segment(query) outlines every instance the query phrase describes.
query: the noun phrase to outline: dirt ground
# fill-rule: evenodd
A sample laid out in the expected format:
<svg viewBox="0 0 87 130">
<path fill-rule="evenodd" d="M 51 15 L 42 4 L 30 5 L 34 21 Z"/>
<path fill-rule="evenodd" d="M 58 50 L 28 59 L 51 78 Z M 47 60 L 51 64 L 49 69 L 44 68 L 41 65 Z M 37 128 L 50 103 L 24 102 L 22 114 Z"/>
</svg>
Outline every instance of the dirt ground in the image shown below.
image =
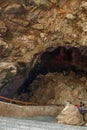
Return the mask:
<svg viewBox="0 0 87 130">
<path fill-rule="evenodd" d="M 49 73 L 45 75 L 38 75 L 37 77 L 29 87 L 28 90 L 30 91 L 27 93 L 21 93 L 23 94 L 19 95 L 19 99 L 25 101 L 27 101 L 25 100 L 32 102 L 40 104 L 38 105 L 56 104 L 62 107 L 65 106 L 66 101 L 70 101 L 72 104 L 77 105 L 80 101 L 84 102 L 86 108 L 87 106 L 87 77 L 85 76 L 79 76 L 81 75 L 76 76 L 74 72 L 71 72 L 71 73 L 65 76 L 61 73 L 62 74 L 58 73 Z"/>
</svg>

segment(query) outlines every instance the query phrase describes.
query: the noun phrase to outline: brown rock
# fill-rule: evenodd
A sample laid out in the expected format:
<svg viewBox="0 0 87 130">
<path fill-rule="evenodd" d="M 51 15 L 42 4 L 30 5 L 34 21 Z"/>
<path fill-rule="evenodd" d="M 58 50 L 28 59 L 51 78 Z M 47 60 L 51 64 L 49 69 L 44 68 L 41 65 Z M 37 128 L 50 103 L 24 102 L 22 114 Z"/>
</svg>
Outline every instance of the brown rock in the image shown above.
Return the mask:
<svg viewBox="0 0 87 130">
<path fill-rule="evenodd" d="M 43 29 L 43 25 L 39 24 L 34 24 L 32 27 L 32 28 L 40 30 Z"/>
<path fill-rule="evenodd" d="M 70 1 L 66 0 L 26 0 L 20 0 L 22 1 L 17 0 L 13 0 L 9 2 L 5 0 L 0 0 L 0 8 L 1 6 L 0 15 L 1 20 L 0 25 L 0 34 L 4 34 L 6 33 L 3 38 L 4 38 L 4 42 L 1 38 L 0 45 L 0 62 L 4 63 L 3 62 L 3 60 L 8 61 L 10 63 L 22 61 L 23 62 L 29 66 L 35 54 L 41 55 L 45 50 L 47 50 L 52 47 L 52 48 L 60 46 L 82 46 L 78 48 L 82 48 L 81 52 L 83 56 L 84 57 L 85 54 L 85 59 L 82 58 L 81 68 L 87 70 L 87 47 L 86 49 L 87 41 L 87 33 L 86 35 L 87 29 L 87 21 L 86 4 L 83 4 L 84 0 L 81 1 L 75 0 Z M 63 105 L 64 105 L 65 101 L 68 99 L 74 103 L 78 103 L 80 101 L 85 101 L 87 104 L 87 93 L 85 89 L 87 85 L 84 78 L 80 80 L 80 78 L 75 77 L 75 73 L 71 74 L 68 76 L 62 76 L 62 74 L 51 74 L 47 77 L 48 76 L 44 76 L 43 80 L 37 84 L 39 87 L 36 93 L 37 93 L 37 97 L 36 101 L 37 99 L 41 99 L 40 103 L 44 103 L 42 102 L 45 101 L 45 103 L 59 103 Z M 8 71 L 5 70 L 6 74 L 2 74 L 3 81 L 5 80 L 4 75 L 5 75 L 9 74 L 9 70 L 7 69 Z M 4 54 L 8 54 L 7 53 L 11 54 L 4 57 Z M 84 49 L 86 50 L 84 54 L 84 55 L 83 54 Z M 9 46 L 10 45 L 12 46 L 11 50 Z M 83 87 L 79 88 L 80 84 Z M 26 72 L 29 69 L 25 69 Z M 0 84 L 2 82 L 2 78 L 1 80 Z M 60 6 L 56 6 L 56 4 L 58 5 Z M 77 68 L 79 64 L 80 63 L 78 63 Z M 45 88 L 44 90 L 41 88 Z M 86 47 L 81 47 L 84 46 Z M 40 97 L 39 95 L 40 92 Z M 51 94 L 52 96 L 49 95 Z"/>
<path fill-rule="evenodd" d="M 52 3 L 56 4 L 57 2 L 57 0 L 50 0 Z"/>
<path fill-rule="evenodd" d="M 5 34 L 7 30 L 7 29 L 4 22 L 2 21 L 0 21 L 0 34 Z"/>
<path fill-rule="evenodd" d="M 5 84 L 9 82 L 17 73 L 17 68 L 15 63 L 13 63 L 1 62 L 0 65 L 0 87 L 1 87 Z"/>
<path fill-rule="evenodd" d="M 28 26 L 29 22 L 25 20 L 19 19 L 13 19 L 11 20 L 12 22 L 25 27 Z"/>
<path fill-rule="evenodd" d="M 81 23 L 81 27 L 82 27 L 84 32 L 87 32 L 87 20 L 84 20 L 82 24 Z"/>
<path fill-rule="evenodd" d="M 38 6 L 41 6 L 43 10 L 44 9 L 48 9 L 51 8 L 51 3 L 47 0 L 30 0 L 30 3 L 34 3 Z"/>
<path fill-rule="evenodd" d="M 0 40 L 0 50 L 1 48 L 4 49 L 8 48 L 8 44 L 1 39 Z M 2 50 L 1 49 L 1 51 L 2 51 Z"/>
<path fill-rule="evenodd" d="M 62 111 L 57 117 L 58 123 L 60 123 L 72 125 L 82 125 L 83 123 L 83 118 L 79 111 L 78 112 L 78 108 L 71 104 L 67 106 L 62 110 Z"/>
<path fill-rule="evenodd" d="M 87 127 L 87 123 L 86 122 L 85 127 Z"/>
<path fill-rule="evenodd" d="M 80 78 L 81 81 L 85 82 L 87 80 L 86 77 L 84 77 Z"/>
<path fill-rule="evenodd" d="M 84 118 L 87 122 L 87 112 L 84 116 Z"/>
<path fill-rule="evenodd" d="M 25 12 L 25 11 L 24 7 L 19 4 L 13 4 L 8 6 L 4 9 L 4 13 L 12 14 L 17 13 L 21 13 Z"/>
<path fill-rule="evenodd" d="M 81 6 L 85 9 L 87 10 L 87 2 L 86 1 L 82 2 L 82 5 Z"/>
<path fill-rule="evenodd" d="M 73 14 L 67 13 L 66 16 L 66 18 L 71 20 L 75 19 L 75 16 Z"/>
<path fill-rule="evenodd" d="M 87 86 L 87 80 L 85 84 Z M 86 88 L 87 88 L 87 87 L 86 87 Z"/>
</svg>

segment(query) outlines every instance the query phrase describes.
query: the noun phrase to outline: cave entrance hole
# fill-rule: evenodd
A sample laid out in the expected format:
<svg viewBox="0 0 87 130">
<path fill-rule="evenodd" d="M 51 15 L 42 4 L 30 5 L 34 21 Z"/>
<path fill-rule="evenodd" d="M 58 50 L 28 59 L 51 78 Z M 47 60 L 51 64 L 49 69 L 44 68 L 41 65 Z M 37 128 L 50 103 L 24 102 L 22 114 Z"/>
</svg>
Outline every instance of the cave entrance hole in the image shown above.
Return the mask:
<svg viewBox="0 0 87 130">
<path fill-rule="evenodd" d="M 32 68 L 28 74 L 28 75 L 21 87 L 19 88 L 18 93 L 18 94 L 22 93 L 26 93 L 29 92 L 29 85 L 34 81 L 37 76 L 41 74 L 44 75 L 45 75 L 50 72 L 52 73 L 59 72 L 57 73 L 62 73 L 64 75 L 68 75 L 72 70 L 75 74 L 76 75 L 80 75 L 85 73 L 85 72 L 81 67 L 80 69 L 79 64 L 81 53 L 79 49 L 80 48 L 72 47 L 64 47 L 58 46 L 60 47 L 55 48 L 57 49 L 46 51 L 42 54 L 41 53 L 40 60 L 40 61 L 35 64 L 33 68 Z"/>
</svg>

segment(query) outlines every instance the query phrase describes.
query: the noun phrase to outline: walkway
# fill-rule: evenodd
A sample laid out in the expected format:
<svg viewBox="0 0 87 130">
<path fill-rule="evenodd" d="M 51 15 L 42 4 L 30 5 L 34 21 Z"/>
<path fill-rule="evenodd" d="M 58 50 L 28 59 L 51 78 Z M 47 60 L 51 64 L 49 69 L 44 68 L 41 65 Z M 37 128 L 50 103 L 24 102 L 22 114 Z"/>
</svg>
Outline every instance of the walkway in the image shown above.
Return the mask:
<svg viewBox="0 0 87 130">
<path fill-rule="evenodd" d="M 21 119 L 12 118 L 0 117 L 0 130 L 87 130 L 87 128 L 83 127 L 73 126 L 60 124 L 48 122 L 45 121 L 45 122 L 33 120 Z"/>
</svg>

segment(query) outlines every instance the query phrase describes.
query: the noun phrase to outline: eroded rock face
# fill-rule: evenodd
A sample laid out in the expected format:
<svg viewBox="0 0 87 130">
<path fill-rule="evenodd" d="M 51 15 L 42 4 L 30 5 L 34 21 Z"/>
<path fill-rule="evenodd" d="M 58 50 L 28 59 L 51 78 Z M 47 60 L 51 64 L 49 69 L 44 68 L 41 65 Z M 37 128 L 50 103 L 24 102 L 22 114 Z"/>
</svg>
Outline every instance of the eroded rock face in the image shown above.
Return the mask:
<svg viewBox="0 0 87 130">
<path fill-rule="evenodd" d="M 15 4 L 7 6 L 4 10 L 4 13 L 11 14 L 15 14 L 19 13 L 19 14 L 24 12 L 24 8 L 19 4 Z"/>
<path fill-rule="evenodd" d="M 11 81 L 17 73 L 17 70 L 16 63 L 12 63 L 2 62 L 0 64 L 0 89 L 2 87 Z"/>
<path fill-rule="evenodd" d="M 86 34 L 87 30 L 87 21 L 86 6 L 86 2 L 83 0 L 78 2 L 77 0 L 61 1 L 36 0 L 32 0 L 28 1 L 24 0 L 26 1 L 13 1 L 9 2 L 9 1 L 6 2 L 2 1 L 1 4 L 1 11 L 2 27 L 4 31 L 1 32 L 6 33 L 6 30 L 9 30 L 12 35 L 13 36 L 11 40 L 15 39 L 15 38 L 20 36 L 22 39 L 22 35 L 24 37 L 30 37 L 30 39 L 28 39 L 28 45 L 27 45 L 28 47 L 31 42 L 33 47 L 34 46 L 36 46 L 32 49 L 36 49 L 34 48 L 39 45 L 42 46 L 42 44 L 45 48 L 50 46 L 59 45 L 67 45 L 65 44 L 74 45 L 82 45 L 86 46 L 87 44 Z M 3 7 L 5 3 L 5 7 L 3 9 Z M 16 44 L 16 43 L 17 42 L 13 43 Z M 19 43 L 19 38 L 18 41 Z"/>
<path fill-rule="evenodd" d="M 27 64 L 31 63 L 32 59 L 35 54 L 44 52 L 47 48 L 51 47 L 55 47 L 61 45 L 68 46 L 66 45 L 73 46 L 87 46 L 87 12 L 87 6 L 86 8 L 87 3 L 86 0 L 57 0 L 14 0 L 10 0 L 4 1 L 6 0 L 0 0 L 0 51 L 0 61 L 2 65 L 4 61 L 7 64 L 12 63 L 10 64 L 14 64 L 14 61 L 18 66 L 18 62 Z M 5 68 L 8 66 L 5 66 L 4 69 L 6 72 L 4 73 L 8 73 Z M 4 70 L 1 67 L 0 71 Z M 21 72 L 24 70 L 20 68 Z M 18 71 L 17 73 L 17 77 L 19 75 Z M 3 81 L 3 77 L 1 81 L 2 83 Z M 84 67 L 86 66 L 85 64 Z"/>
<path fill-rule="evenodd" d="M 23 92 L 20 96 L 19 94 L 19 99 L 25 101 L 35 102 L 42 105 L 43 104 L 57 104 L 61 106 L 62 109 L 62 106 L 65 106 L 66 101 L 70 101 L 71 103 L 75 105 L 79 103 L 81 101 L 83 101 L 85 105 L 86 108 L 87 106 L 87 84 L 86 86 L 87 81 L 87 77 L 84 77 L 80 78 L 73 73 L 71 73 L 65 76 L 63 74 L 57 73 L 48 73 L 48 74 L 44 76 L 45 75 L 41 75 L 37 76 L 37 77 L 29 87 L 28 90 L 29 90 L 26 94 L 26 96 L 23 95 Z M 82 80 L 83 79 L 85 80 Z"/>
<path fill-rule="evenodd" d="M 4 22 L 2 21 L 0 21 L 0 35 L 5 34 L 7 30 L 7 29 Z"/>
<path fill-rule="evenodd" d="M 79 109 L 75 106 L 71 104 L 67 106 L 66 106 L 57 117 L 58 122 L 59 124 L 63 124 L 76 125 L 80 125 L 80 126 L 84 123 L 83 118 L 83 117 L 78 110 Z"/>
</svg>

